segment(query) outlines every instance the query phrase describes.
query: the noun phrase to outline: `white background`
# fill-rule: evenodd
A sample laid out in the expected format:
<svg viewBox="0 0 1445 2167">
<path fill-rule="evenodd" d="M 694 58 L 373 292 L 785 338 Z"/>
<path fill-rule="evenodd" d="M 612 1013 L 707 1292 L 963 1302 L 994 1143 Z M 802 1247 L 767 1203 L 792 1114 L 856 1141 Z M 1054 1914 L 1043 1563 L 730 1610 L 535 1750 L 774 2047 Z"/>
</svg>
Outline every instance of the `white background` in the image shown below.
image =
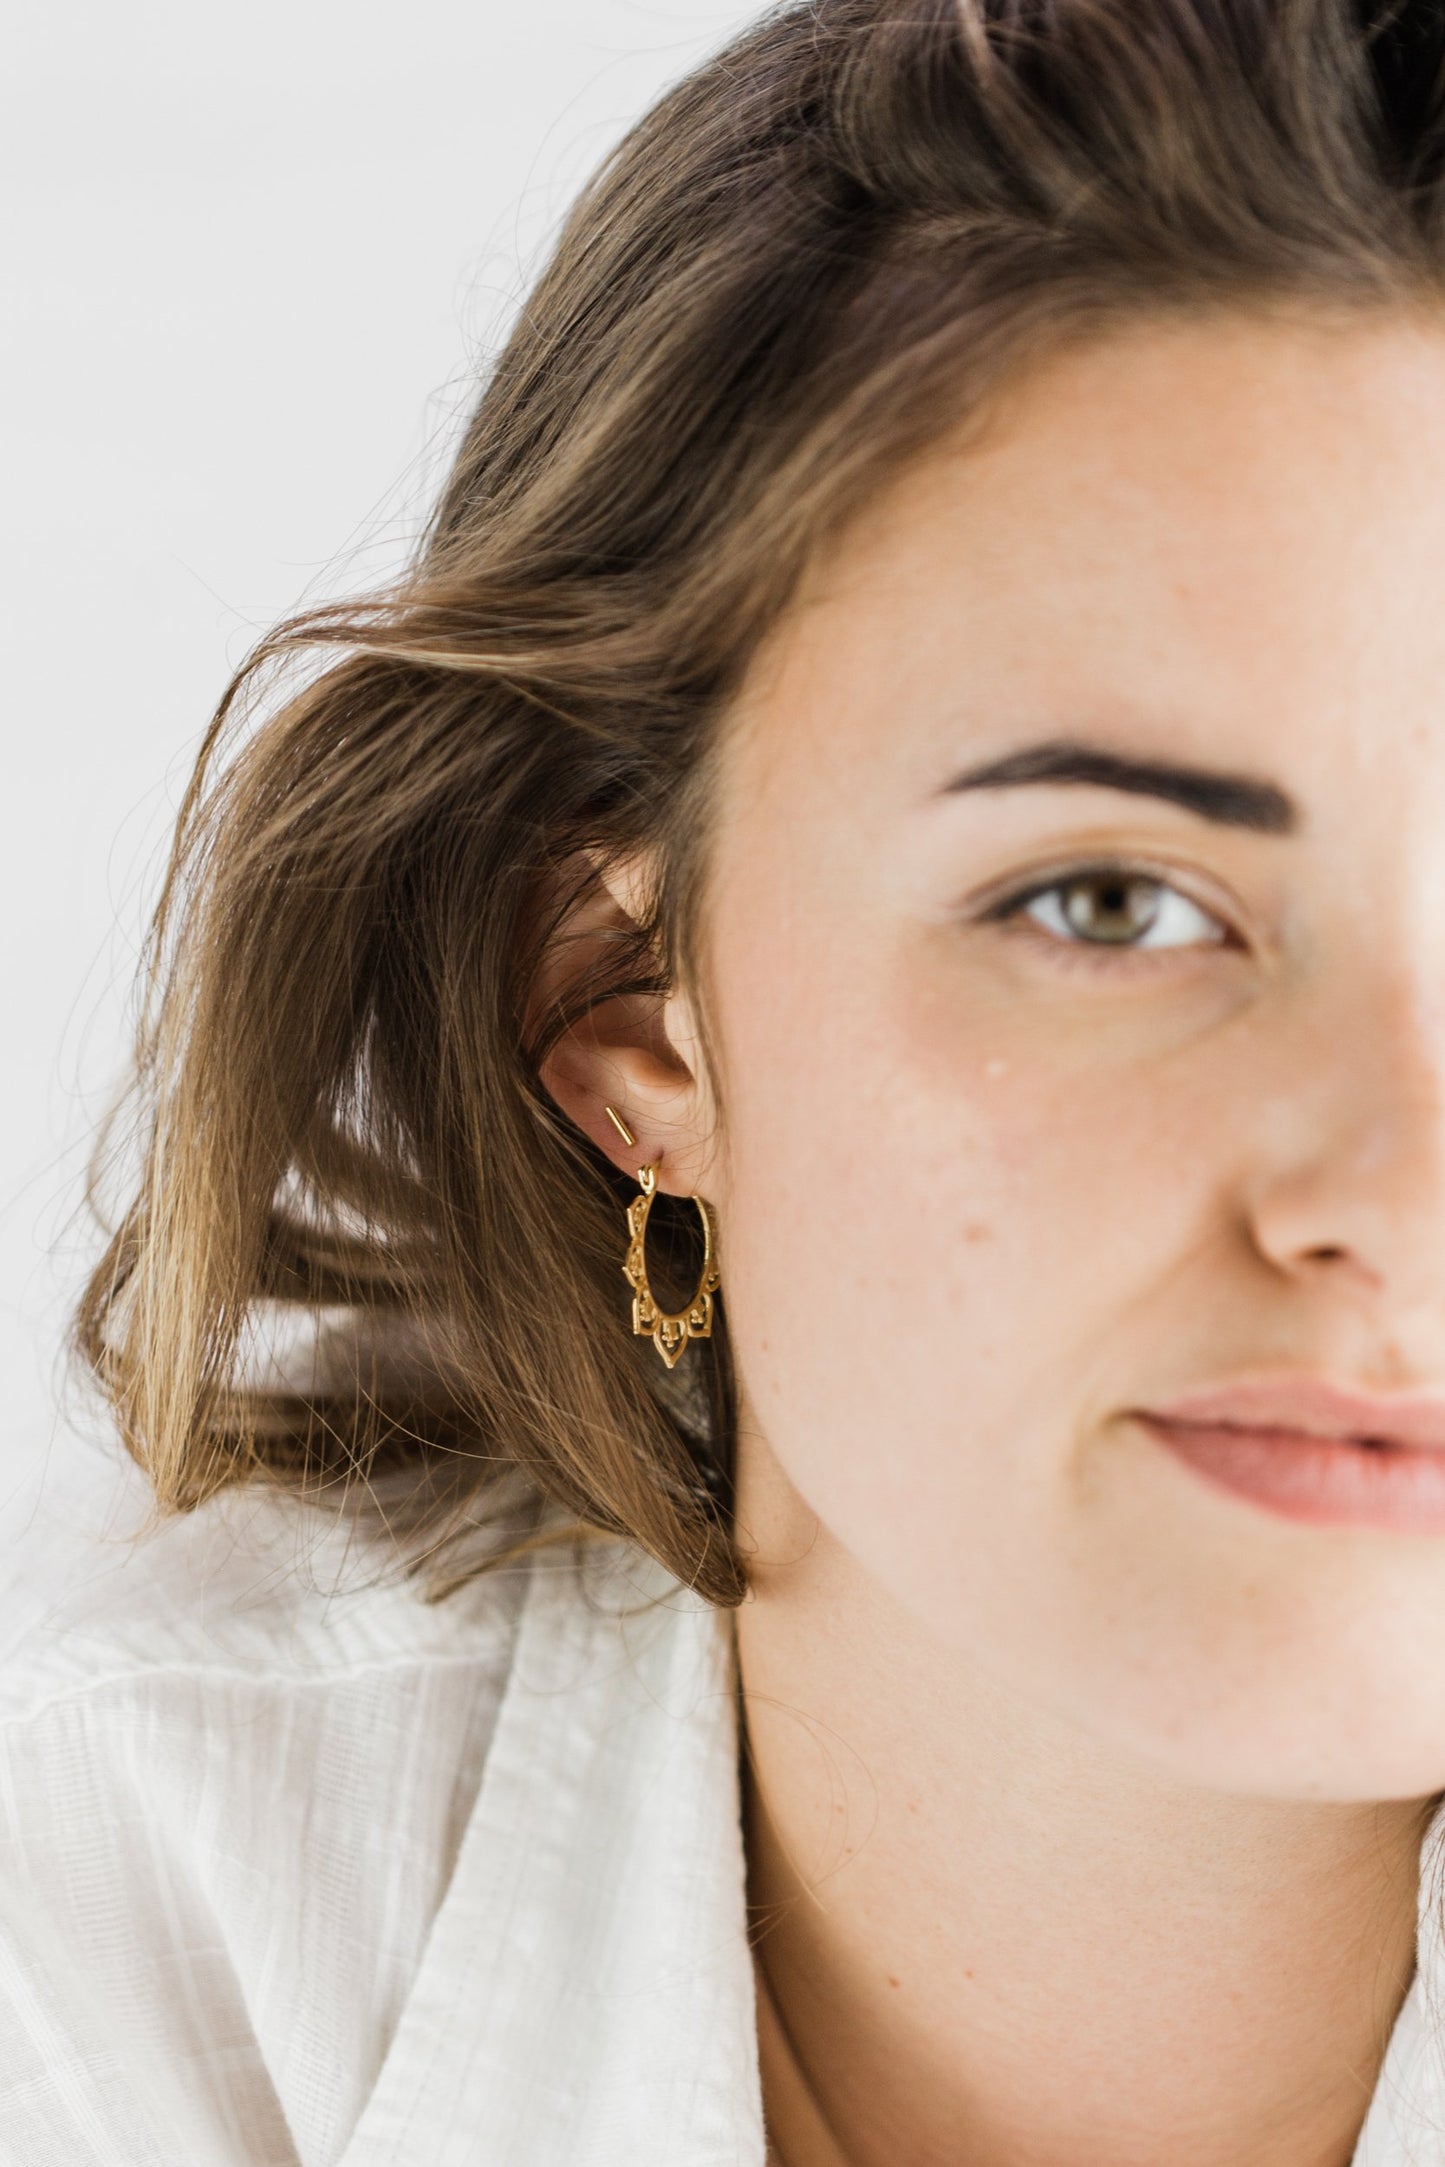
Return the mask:
<svg viewBox="0 0 1445 2167">
<path fill-rule="evenodd" d="M 0 1505 L 58 1443 L 58 1349 L 68 1303 L 96 1239 L 78 1212 L 89 1129 L 119 1075 L 138 942 L 196 740 L 231 671 L 261 629 L 304 597 L 367 585 L 400 556 L 435 487 L 480 365 L 504 331 L 540 251 L 581 180 L 656 93 L 758 11 L 713 0 L 249 0 L 244 8 L 190 0 L 10 0 L 0 105 L 5 291 L 11 324 L 0 366 L 3 497 L 3 796 L 0 800 L 0 1407 Z"/>
</svg>

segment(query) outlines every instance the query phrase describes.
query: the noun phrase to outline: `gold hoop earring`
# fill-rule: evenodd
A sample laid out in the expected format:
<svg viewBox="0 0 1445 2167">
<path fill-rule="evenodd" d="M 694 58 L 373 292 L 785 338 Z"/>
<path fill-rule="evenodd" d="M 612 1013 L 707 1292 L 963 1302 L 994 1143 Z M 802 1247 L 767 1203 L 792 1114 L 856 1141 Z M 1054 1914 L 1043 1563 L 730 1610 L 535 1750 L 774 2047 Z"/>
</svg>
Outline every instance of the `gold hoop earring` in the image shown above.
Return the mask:
<svg viewBox="0 0 1445 2167">
<path fill-rule="evenodd" d="M 657 1303 L 648 1280 L 645 1253 L 646 1224 L 657 1192 L 657 1162 L 639 1169 L 640 1195 L 626 1208 L 630 1239 L 622 1270 L 633 1288 L 632 1325 L 634 1336 L 649 1336 L 669 1369 L 674 1367 L 689 1340 L 711 1337 L 714 1307 L 713 1296 L 721 1282 L 715 1258 L 714 1227 L 711 1210 L 703 1196 L 692 1195 L 701 1217 L 704 1233 L 704 1258 L 698 1285 L 689 1303 L 679 1313 L 666 1313 Z"/>
</svg>

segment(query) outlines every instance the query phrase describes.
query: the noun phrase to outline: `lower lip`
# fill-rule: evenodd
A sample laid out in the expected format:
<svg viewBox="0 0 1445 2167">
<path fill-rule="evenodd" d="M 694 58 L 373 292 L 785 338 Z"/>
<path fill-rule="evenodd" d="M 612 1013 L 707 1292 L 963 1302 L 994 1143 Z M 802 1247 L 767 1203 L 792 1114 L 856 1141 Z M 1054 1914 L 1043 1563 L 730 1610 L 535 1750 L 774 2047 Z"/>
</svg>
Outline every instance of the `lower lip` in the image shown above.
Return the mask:
<svg viewBox="0 0 1445 2167">
<path fill-rule="evenodd" d="M 1297 1431 L 1166 1420 L 1145 1414 L 1135 1418 L 1158 1441 L 1201 1476 L 1275 1514 L 1298 1522 L 1422 1533 L 1445 1533 L 1445 1452 L 1392 1445 L 1372 1447 L 1345 1439 L 1316 1437 Z"/>
</svg>

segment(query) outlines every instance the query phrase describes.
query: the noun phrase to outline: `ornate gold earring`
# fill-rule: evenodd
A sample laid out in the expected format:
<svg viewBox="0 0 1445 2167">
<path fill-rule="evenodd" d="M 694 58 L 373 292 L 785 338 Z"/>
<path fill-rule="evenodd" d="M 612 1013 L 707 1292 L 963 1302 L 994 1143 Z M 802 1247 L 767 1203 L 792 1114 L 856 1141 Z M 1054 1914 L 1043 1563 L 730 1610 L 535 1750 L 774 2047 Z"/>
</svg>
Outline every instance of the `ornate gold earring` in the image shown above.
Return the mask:
<svg viewBox="0 0 1445 2167">
<path fill-rule="evenodd" d="M 627 1208 L 629 1243 L 621 1269 L 633 1289 L 632 1328 L 636 1336 L 649 1336 L 669 1369 L 674 1367 L 689 1339 L 711 1337 L 713 1317 L 713 1296 L 721 1281 L 715 1258 L 715 1230 L 710 1208 L 703 1196 L 692 1195 L 700 1214 L 704 1233 L 704 1258 L 698 1285 L 689 1303 L 678 1313 L 662 1311 L 649 1286 L 645 1254 L 646 1227 L 657 1188 L 658 1161 L 638 1170 L 640 1193 Z M 636 1141 L 610 1104 L 605 1110 L 628 1144 Z"/>
</svg>

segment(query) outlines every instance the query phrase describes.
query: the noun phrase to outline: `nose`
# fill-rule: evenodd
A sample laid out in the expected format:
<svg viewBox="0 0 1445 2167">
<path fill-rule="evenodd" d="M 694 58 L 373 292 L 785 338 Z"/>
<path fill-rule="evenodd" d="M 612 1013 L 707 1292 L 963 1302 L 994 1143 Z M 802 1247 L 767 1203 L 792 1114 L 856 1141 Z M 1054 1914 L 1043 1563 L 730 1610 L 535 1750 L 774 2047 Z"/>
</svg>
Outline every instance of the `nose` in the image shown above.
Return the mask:
<svg viewBox="0 0 1445 2167">
<path fill-rule="evenodd" d="M 1261 1148 L 1247 1200 L 1254 1245 L 1275 1271 L 1291 1279 L 1366 1297 L 1396 1320 L 1408 1310 L 1430 1317 L 1437 1356 L 1445 1349 L 1445 980 L 1429 985 L 1403 973 L 1359 986 L 1329 1014 L 1315 1013 L 1289 1050 L 1290 1077 L 1261 1094 L 1256 1139 Z"/>
</svg>

